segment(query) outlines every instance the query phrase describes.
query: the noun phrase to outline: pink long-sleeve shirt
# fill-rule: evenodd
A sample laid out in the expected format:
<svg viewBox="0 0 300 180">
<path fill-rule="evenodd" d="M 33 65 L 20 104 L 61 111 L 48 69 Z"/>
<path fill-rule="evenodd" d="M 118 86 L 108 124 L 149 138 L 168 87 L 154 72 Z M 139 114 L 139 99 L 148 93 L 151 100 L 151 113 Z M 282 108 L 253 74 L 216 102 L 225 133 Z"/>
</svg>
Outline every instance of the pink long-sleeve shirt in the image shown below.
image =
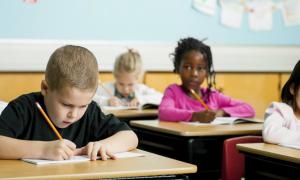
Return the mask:
<svg viewBox="0 0 300 180">
<path fill-rule="evenodd" d="M 192 113 L 205 110 L 201 103 L 194 99 L 188 96 L 183 90 L 181 86 L 176 84 L 172 84 L 166 89 L 161 103 L 159 107 L 159 119 L 163 121 L 171 121 L 175 122 L 180 121 L 190 121 L 192 117 Z M 217 91 L 212 90 L 208 100 L 206 104 L 213 110 L 217 110 L 221 109 L 223 110 L 232 117 L 247 117 L 247 118 L 255 116 L 255 112 L 253 108 L 248 104 L 239 100 L 235 100 Z M 204 88 L 201 88 L 201 92 L 204 93 L 208 90 Z"/>
</svg>

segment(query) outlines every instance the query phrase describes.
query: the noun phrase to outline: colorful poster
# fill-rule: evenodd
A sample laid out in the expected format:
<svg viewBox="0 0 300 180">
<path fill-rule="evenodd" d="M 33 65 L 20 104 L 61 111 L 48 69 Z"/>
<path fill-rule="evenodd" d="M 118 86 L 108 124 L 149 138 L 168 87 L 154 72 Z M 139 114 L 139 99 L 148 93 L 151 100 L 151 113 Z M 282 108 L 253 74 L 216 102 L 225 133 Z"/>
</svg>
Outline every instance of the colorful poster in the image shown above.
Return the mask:
<svg viewBox="0 0 300 180">
<path fill-rule="evenodd" d="M 221 10 L 220 20 L 221 24 L 226 26 L 229 27 L 236 28 L 240 28 L 243 16 L 244 11 L 244 7 L 243 4 L 241 4 L 239 0 L 220 0 Z"/>
<path fill-rule="evenodd" d="M 270 0 L 254 0 L 247 3 L 247 4 L 248 9 L 250 10 L 249 15 L 249 23 L 250 29 L 254 30 L 255 31 L 260 31 L 271 30 L 273 22 L 272 21 L 273 17 L 273 13 L 274 3 Z"/>
<path fill-rule="evenodd" d="M 284 0 L 281 4 L 282 15 L 283 15 L 284 22 L 286 26 L 299 25 L 300 23 L 300 0 Z"/>
<path fill-rule="evenodd" d="M 203 13 L 210 15 L 214 15 L 214 14 L 216 10 L 216 0 L 193 0 L 193 4 L 192 4 L 195 9 Z"/>
</svg>

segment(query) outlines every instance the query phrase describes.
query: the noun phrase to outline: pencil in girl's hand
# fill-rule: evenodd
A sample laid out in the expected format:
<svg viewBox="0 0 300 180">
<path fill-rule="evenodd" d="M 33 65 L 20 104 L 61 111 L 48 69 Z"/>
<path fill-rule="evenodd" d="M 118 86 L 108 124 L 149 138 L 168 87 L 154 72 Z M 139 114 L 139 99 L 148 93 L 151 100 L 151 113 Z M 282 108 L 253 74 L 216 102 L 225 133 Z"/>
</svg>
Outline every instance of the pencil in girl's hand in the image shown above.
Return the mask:
<svg viewBox="0 0 300 180">
<path fill-rule="evenodd" d="M 62 140 L 63 139 L 62 137 L 57 130 L 53 124 L 44 111 L 38 102 L 36 102 L 36 105 L 39 110 L 44 117 L 47 122 L 50 126 L 56 135 L 58 139 Z"/>
<path fill-rule="evenodd" d="M 114 96 L 112 92 L 104 86 L 100 79 L 99 80 L 98 82 L 102 88 L 112 97 Z"/>
<path fill-rule="evenodd" d="M 194 93 L 196 92 L 192 89 L 190 89 L 190 91 L 193 95 L 202 105 L 206 110 L 209 110 L 210 109 L 207 104 L 203 101 L 197 93 Z"/>
</svg>

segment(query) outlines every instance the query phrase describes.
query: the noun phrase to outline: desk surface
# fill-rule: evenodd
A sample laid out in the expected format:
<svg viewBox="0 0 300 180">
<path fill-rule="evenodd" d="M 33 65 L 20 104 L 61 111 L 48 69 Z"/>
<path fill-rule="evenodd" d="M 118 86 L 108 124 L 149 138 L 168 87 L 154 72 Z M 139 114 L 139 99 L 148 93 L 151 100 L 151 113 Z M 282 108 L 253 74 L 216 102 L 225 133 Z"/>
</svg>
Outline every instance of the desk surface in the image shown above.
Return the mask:
<svg viewBox="0 0 300 180">
<path fill-rule="evenodd" d="M 247 143 L 245 144 L 238 144 L 237 147 L 241 152 L 245 152 L 264 156 L 277 159 L 291 162 L 298 163 L 300 164 L 300 150 L 284 147 L 277 145 L 273 144 L 261 143 Z"/>
<path fill-rule="evenodd" d="M 35 165 L 18 160 L 0 160 L 0 179 L 10 179 L 8 178 L 17 179 L 82 179 L 111 178 L 144 176 L 169 175 L 195 173 L 198 168 L 194 165 L 175 160 L 168 158 L 144 151 L 137 150 L 134 152 L 144 153 L 145 157 L 138 157 L 114 160 L 84 162 L 63 164 L 41 165 Z"/>
<path fill-rule="evenodd" d="M 114 114 L 116 117 L 121 118 L 135 118 L 142 117 L 140 118 L 149 117 L 157 116 L 158 114 L 158 109 L 151 109 L 139 110 L 134 109 L 130 110 L 107 110 L 104 112 Z"/>
<path fill-rule="evenodd" d="M 204 125 L 200 125 L 198 126 L 181 123 L 173 122 L 164 122 L 156 120 L 152 120 L 142 121 L 138 120 L 140 121 L 131 121 L 130 124 L 133 127 L 137 127 L 155 131 L 160 132 L 176 135 L 183 136 L 217 136 L 232 135 L 255 134 L 261 134 L 262 129 L 263 125 L 262 123 L 243 123 L 232 125 L 209 125 L 211 124 Z"/>
</svg>

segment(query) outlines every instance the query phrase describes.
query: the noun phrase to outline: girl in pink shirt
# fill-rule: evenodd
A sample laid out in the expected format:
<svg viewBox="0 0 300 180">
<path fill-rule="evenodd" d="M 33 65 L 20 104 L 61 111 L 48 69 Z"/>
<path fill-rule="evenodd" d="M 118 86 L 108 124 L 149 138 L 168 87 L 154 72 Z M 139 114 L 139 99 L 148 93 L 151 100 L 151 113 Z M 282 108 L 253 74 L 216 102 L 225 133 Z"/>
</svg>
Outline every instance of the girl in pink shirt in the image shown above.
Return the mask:
<svg viewBox="0 0 300 180">
<path fill-rule="evenodd" d="M 182 82 L 182 85 L 172 84 L 166 89 L 161 103 L 159 107 L 159 119 L 165 121 L 188 121 L 211 122 L 216 117 L 224 117 L 228 116 L 237 117 L 254 117 L 255 113 L 253 109 L 250 105 L 238 100 L 235 100 L 211 88 L 215 85 L 215 73 L 213 69 L 212 55 L 210 49 L 211 48 L 195 38 L 186 38 L 180 40 L 173 54 L 174 72 L 179 74 Z M 210 108 L 207 109 L 199 102 L 191 92 L 192 89 L 205 103 Z M 203 88 L 200 87 L 206 79 L 209 87 Z"/>
</svg>

